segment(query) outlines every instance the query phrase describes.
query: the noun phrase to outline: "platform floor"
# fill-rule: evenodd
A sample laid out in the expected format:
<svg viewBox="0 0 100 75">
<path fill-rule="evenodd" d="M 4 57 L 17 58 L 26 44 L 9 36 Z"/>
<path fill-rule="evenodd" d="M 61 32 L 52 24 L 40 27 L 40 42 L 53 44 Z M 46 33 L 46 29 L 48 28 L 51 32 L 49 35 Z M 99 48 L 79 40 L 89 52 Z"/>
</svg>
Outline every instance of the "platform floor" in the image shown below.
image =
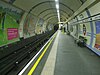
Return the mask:
<svg viewBox="0 0 100 75">
<path fill-rule="evenodd" d="M 82 48 L 78 46 L 76 45 L 78 44 L 75 44 L 73 39 L 72 37 L 65 34 L 59 31 L 54 43 L 54 46 L 52 46 L 52 49 L 50 53 L 49 54 L 48 58 L 44 67 L 41 73 L 41 75 L 100 75 L 100 57 L 98 56 L 90 50 L 86 48 Z"/>
<path fill-rule="evenodd" d="M 58 31 L 57 35 L 53 42 L 51 44 L 43 57 L 39 63 L 35 70 L 32 74 L 33 75 L 100 75 L 100 57 L 98 56 L 93 52 L 87 48 L 83 47 L 76 46 L 78 45 L 76 44 L 71 36 L 67 35 L 60 31 Z M 27 71 L 25 71 L 23 75 L 27 75 L 29 71 L 28 69 Z"/>
</svg>

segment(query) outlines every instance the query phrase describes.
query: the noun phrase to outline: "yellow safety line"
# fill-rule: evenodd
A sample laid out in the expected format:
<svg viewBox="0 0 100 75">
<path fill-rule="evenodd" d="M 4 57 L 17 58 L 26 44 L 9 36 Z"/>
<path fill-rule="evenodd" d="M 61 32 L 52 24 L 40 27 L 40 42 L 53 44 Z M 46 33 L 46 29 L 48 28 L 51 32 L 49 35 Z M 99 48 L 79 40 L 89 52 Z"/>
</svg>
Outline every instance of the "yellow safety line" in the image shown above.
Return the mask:
<svg viewBox="0 0 100 75">
<path fill-rule="evenodd" d="M 43 52 L 38 59 L 29 72 L 28 75 L 32 75 L 32 74 L 35 70 L 40 61 L 46 52 L 51 43 L 55 37 L 53 37 L 51 41 L 50 41 L 46 47 Z M 55 36 L 56 36 L 56 35 L 55 34 Z"/>
</svg>

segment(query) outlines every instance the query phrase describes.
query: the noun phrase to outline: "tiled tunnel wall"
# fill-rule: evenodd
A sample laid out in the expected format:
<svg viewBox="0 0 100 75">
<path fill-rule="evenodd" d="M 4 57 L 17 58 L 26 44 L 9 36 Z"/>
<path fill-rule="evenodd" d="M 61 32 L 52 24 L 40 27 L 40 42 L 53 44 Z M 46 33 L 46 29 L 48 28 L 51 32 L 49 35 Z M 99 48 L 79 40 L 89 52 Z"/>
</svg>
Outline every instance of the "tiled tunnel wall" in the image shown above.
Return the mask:
<svg viewBox="0 0 100 75">
<path fill-rule="evenodd" d="M 87 41 L 87 47 L 88 47 L 92 50 L 99 55 L 100 55 L 100 8 L 99 10 L 100 6 L 100 2 L 98 3 L 93 6 L 89 8 L 88 8 L 84 11 L 78 15 L 68 23 L 69 29 L 71 33 L 71 35 L 78 38 L 80 36 L 86 37 Z"/>
<path fill-rule="evenodd" d="M 25 37 L 23 38 L 27 38 L 35 35 L 36 34 L 42 34 L 40 33 L 44 32 L 48 30 L 50 30 L 54 27 L 50 27 L 50 23 L 47 22 L 49 21 L 44 21 L 43 19 L 38 17 L 39 16 L 35 16 L 35 15 L 30 13 L 29 15 L 28 12 L 26 12 L 23 10 L 12 5 L 2 1 L 0 1 L 0 46 L 6 45 L 12 43 L 17 42 L 15 41 L 20 41 L 20 38 Z M 13 34 L 16 32 L 18 34 Z M 11 31 L 8 32 L 8 29 Z M 10 29 L 8 28 L 12 28 L 13 29 Z M 13 30 L 16 29 L 16 31 Z M 8 37 L 9 34 L 9 39 Z M 49 27 L 46 27 L 47 26 Z"/>
<path fill-rule="evenodd" d="M 0 39 L 0 46 L 15 42 L 20 40 L 19 38 L 23 37 L 26 38 L 33 36 L 36 34 L 41 34 L 41 33 L 46 31 L 48 30 L 52 30 L 53 28 L 53 24 L 48 23 L 48 21 L 44 21 L 44 20 L 38 17 L 33 14 L 28 14 L 28 12 L 26 12 L 7 3 L 0 1 L 1 5 L 0 3 L 0 18 L 1 16 L 0 23 L 0 35 L 1 33 L 0 37 L 1 41 Z M 98 54 L 99 56 L 100 54 L 100 8 L 99 10 L 100 6 L 100 2 L 98 2 L 98 3 L 88 8 L 78 15 L 73 19 L 72 20 L 68 22 L 69 29 L 71 33 L 71 35 L 78 38 L 79 36 L 83 36 L 86 37 L 87 41 L 87 47 L 88 47 Z M 12 30 L 10 29 L 10 31 L 9 32 L 13 30 L 15 29 L 19 30 L 18 31 L 18 34 L 14 35 L 8 38 L 8 34 L 10 35 L 10 33 L 8 33 L 8 30 L 9 28 L 12 28 Z M 6 12 L 6 13 L 4 16 L 3 13 Z M 17 31 L 15 31 L 16 33 L 17 33 Z M 9 23 L 8 21 L 9 19 Z M 8 39 L 10 38 L 10 40 Z"/>
</svg>

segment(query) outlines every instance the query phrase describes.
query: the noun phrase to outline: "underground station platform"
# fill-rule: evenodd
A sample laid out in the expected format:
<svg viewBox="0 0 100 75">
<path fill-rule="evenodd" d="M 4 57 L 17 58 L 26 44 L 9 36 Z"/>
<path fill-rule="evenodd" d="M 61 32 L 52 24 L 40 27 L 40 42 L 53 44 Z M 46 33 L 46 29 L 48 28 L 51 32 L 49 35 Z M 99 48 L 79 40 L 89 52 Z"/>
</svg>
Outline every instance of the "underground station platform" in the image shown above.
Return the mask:
<svg viewBox="0 0 100 75">
<path fill-rule="evenodd" d="M 98 56 L 93 52 L 87 48 L 85 47 L 80 47 L 76 44 L 71 36 L 67 35 L 63 32 L 62 33 L 59 29 L 46 43 L 40 50 L 29 62 L 18 74 L 19 75 L 100 75 L 100 63 L 99 63 L 100 61 L 99 56 Z M 10 73 L 9 75 L 11 75 Z M 14 75 L 13 73 L 12 75 Z"/>
</svg>

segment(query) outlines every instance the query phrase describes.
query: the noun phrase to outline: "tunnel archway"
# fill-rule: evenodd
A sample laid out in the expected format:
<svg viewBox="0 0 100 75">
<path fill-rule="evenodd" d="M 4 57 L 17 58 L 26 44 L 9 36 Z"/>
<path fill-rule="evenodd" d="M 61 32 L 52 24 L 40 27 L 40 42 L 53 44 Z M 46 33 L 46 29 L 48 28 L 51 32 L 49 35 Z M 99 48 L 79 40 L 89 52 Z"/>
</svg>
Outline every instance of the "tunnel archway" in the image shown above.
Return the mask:
<svg viewBox="0 0 100 75">
<path fill-rule="evenodd" d="M 50 8 L 46 9 L 42 11 L 37 15 L 39 16 L 43 14 L 43 13 L 49 10 L 56 10 L 56 8 Z M 59 9 L 60 11 L 64 13 L 69 17 L 71 16 L 65 11 L 61 9 Z"/>
<path fill-rule="evenodd" d="M 58 12 L 51 12 L 49 13 L 48 13 L 41 18 L 44 18 L 51 14 L 56 13 Z M 60 14 L 64 16 L 65 20 L 67 18 L 64 14 L 60 13 Z"/>
<path fill-rule="evenodd" d="M 49 17 L 44 21 L 47 21 L 51 23 L 53 23 L 49 21 L 53 18 L 57 18 L 55 19 L 58 20 L 57 17 L 57 15 L 53 15 Z M 57 23 L 56 21 L 55 23 Z"/>
<path fill-rule="evenodd" d="M 54 1 L 43 1 L 45 2 L 41 2 L 32 7 L 29 11 L 30 14 L 31 12 L 31 11 L 35 9 L 37 7 L 43 4 L 47 3 L 56 2 Z M 74 12 L 74 10 L 70 8 L 70 7 L 63 3 L 59 2 L 59 4 L 64 6 L 69 9 L 73 14 Z"/>
<path fill-rule="evenodd" d="M 46 16 L 42 17 L 45 21 L 45 18 L 49 18 L 47 17 L 54 15 L 58 15 L 56 14 L 50 13 Z M 62 13 L 61 16 L 63 19 L 67 19 L 66 18 Z"/>
</svg>

